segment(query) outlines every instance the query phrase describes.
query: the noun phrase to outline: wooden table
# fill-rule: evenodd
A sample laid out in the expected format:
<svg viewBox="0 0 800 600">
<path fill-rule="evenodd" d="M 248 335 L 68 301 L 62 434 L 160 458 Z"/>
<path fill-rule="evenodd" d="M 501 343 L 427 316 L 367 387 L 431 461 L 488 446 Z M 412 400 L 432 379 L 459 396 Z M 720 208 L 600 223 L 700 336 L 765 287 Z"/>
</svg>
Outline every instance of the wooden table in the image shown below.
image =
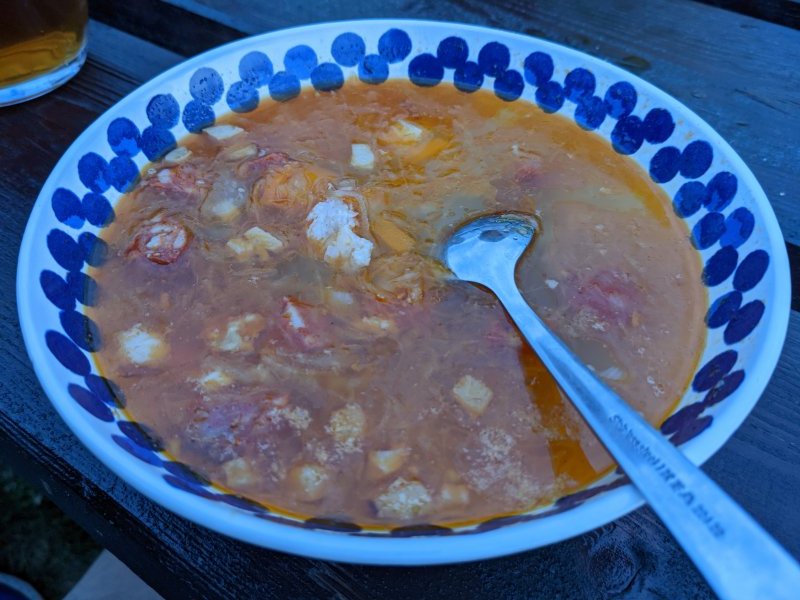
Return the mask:
<svg viewBox="0 0 800 600">
<path fill-rule="evenodd" d="M 800 205 L 797 197 L 800 156 L 800 4 L 790 0 L 758 2 L 719 0 L 713 2 L 612 0 L 608 2 L 502 0 L 491 6 L 480 0 L 339 0 L 287 3 L 246 0 L 91 1 L 89 60 L 79 75 L 61 89 L 29 103 L 0 110 L 0 204 L 3 208 L 0 243 L 0 365 L 0 453 L 16 470 L 36 484 L 66 512 L 166 598 L 592 598 L 711 598 L 712 593 L 651 511 L 646 508 L 581 537 L 513 557 L 464 565 L 429 568 L 382 568 L 334 564 L 275 553 L 236 542 L 182 520 L 139 495 L 99 463 L 68 430 L 42 392 L 29 363 L 18 328 L 14 289 L 16 256 L 30 208 L 50 170 L 75 137 L 110 105 L 145 81 L 188 56 L 242 36 L 309 22 L 364 17 L 395 16 L 464 21 L 522 32 L 571 46 L 627 68 L 684 102 L 720 132 L 752 168 L 774 206 L 787 241 L 795 282 L 800 280 Z M 800 325 L 800 285 L 794 284 L 790 332 L 776 373 L 754 412 L 705 469 L 796 557 L 800 556 Z M 710 5 L 726 5 L 740 13 Z"/>
</svg>

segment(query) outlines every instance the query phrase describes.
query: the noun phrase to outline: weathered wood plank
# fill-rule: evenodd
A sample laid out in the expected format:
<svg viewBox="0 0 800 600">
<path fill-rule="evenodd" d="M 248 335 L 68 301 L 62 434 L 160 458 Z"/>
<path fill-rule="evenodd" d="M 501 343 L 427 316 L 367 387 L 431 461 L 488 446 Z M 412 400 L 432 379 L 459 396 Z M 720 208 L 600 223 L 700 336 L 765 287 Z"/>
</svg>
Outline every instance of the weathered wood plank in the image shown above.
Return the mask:
<svg viewBox="0 0 800 600">
<path fill-rule="evenodd" d="M 89 23 L 88 35 L 90 56 L 99 64 L 111 69 L 120 76 L 126 76 L 138 82 L 152 78 L 185 59 L 184 55 L 174 52 L 92 19 Z M 138 52 L 133 61 L 130 54 L 131 48 L 137 48 Z"/>
<path fill-rule="evenodd" d="M 761 0 L 757 1 L 749 0 L 698 0 L 701 2 L 774 23 L 796 29 L 800 28 L 800 3 L 796 0 Z"/>
<path fill-rule="evenodd" d="M 160 0 L 137 0 L 133 1 L 119 0 L 89 0 L 89 12 L 92 17 L 109 25 L 183 55 L 190 56 L 238 38 L 242 37 L 242 32 L 227 27 L 221 22 L 212 21 L 192 12 L 165 3 Z"/>
</svg>

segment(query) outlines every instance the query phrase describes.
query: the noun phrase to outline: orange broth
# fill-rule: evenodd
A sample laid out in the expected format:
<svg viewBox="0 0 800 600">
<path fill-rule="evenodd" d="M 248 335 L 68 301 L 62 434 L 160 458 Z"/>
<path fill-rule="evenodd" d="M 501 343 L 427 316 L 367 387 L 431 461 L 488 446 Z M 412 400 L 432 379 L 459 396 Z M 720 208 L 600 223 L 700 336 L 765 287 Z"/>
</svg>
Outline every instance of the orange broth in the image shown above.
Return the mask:
<svg viewBox="0 0 800 600">
<path fill-rule="evenodd" d="M 180 148 L 145 169 L 141 179 L 116 205 L 116 220 L 102 235 L 111 249 L 105 265 L 91 273 L 100 286 L 99 302 L 87 311 L 104 333 L 97 365 L 122 388 L 131 417 L 155 431 L 171 454 L 213 482 L 286 513 L 346 520 L 369 526 L 473 522 L 542 505 L 595 481 L 613 463 L 528 347 L 493 296 L 478 287 L 453 280 L 438 259 L 442 242 L 464 219 L 510 209 L 538 215 L 543 228 L 539 241 L 520 263 L 517 279 L 527 300 L 586 362 L 650 421 L 658 424 L 684 392 L 704 343 L 702 317 L 708 302 L 700 282 L 700 265 L 684 223 L 673 214 L 667 197 L 630 158 L 616 154 L 605 140 L 524 101 L 506 103 L 484 90 L 468 95 L 448 86 L 424 89 L 393 80 L 377 87 L 351 82 L 335 93 L 304 92 L 288 103 L 263 102 L 252 114 L 230 114 L 217 122 L 227 127 L 185 137 Z"/>
</svg>

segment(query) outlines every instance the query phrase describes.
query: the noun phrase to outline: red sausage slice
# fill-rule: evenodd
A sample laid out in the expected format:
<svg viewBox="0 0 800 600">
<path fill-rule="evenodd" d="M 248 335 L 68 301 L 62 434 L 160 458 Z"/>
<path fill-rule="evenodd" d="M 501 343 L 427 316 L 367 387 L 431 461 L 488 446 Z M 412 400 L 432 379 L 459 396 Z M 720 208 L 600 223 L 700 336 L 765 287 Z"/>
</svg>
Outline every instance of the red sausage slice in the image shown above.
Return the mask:
<svg viewBox="0 0 800 600">
<path fill-rule="evenodd" d="M 163 265 L 174 263 L 188 247 L 192 238 L 191 232 L 177 220 L 166 217 L 157 217 L 143 223 L 136 234 L 132 244 L 128 249 L 128 253 L 137 252 L 153 263 Z"/>
</svg>

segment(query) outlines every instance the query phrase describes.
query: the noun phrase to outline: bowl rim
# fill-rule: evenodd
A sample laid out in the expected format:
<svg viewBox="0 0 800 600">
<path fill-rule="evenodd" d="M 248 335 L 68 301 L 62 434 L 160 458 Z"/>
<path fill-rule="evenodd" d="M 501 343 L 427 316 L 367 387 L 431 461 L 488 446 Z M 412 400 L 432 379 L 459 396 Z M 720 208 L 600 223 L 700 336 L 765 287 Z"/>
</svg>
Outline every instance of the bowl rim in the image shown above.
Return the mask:
<svg viewBox="0 0 800 600">
<path fill-rule="evenodd" d="M 48 175 L 31 210 L 19 250 L 16 281 L 18 314 L 25 345 L 38 379 L 48 398 L 76 437 L 109 469 L 139 492 L 179 516 L 233 538 L 278 551 L 339 562 L 381 565 L 436 565 L 492 558 L 525 551 L 574 537 L 613 521 L 643 505 L 644 500 L 632 484 L 625 484 L 569 510 L 530 521 L 463 535 L 406 537 L 349 535 L 320 529 L 307 529 L 261 520 L 256 527 L 252 514 L 172 488 L 165 492 L 164 482 L 132 457 L 118 462 L 110 438 L 91 426 L 75 403 L 66 401 L 63 385 L 46 367 L 52 361 L 35 332 L 36 317 L 28 300 L 32 296 L 31 259 L 38 247 L 34 246 L 36 225 L 44 218 L 49 198 L 74 155 L 103 130 L 103 126 L 120 107 L 158 92 L 161 85 L 205 64 L 253 44 L 268 44 L 282 37 L 309 38 L 314 32 L 334 28 L 357 32 L 365 27 L 430 29 L 481 34 L 525 44 L 534 43 L 537 48 L 591 64 L 599 64 L 608 73 L 615 75 L 657 98 L 692 122 L 714 148 L 720 149 L 739 178 L 752 195 L 752 202 L 761 211 L 759 223 L 766 233 L 764 246 L 769 248 L 771 264 L 776 274 L 769 319 L 762 322 L 774 343 L 766 344 L 738 391 L 736 410 L 720 411 L 715 417 L 714 436 L 700 435 L 680 447 L 692 463 L 702 464 L 724 445 L 750 413 L 763 392 L 776 367 L 788 329 L 791 294 L 788 256 L 776 215 L 757 179 L 738 154 L 706 121 L 674 97 L 636 75 L 598 57 L 541 38 L 489 27 L 447 21 L 381 18 L 331 21 L 276 30 L 227 43 L 181 62 L 132 90 L 99 115 L 70 145 Z M 481 543 L 469 543 L 473 536 L 480 536 Z"/>
</svg>

